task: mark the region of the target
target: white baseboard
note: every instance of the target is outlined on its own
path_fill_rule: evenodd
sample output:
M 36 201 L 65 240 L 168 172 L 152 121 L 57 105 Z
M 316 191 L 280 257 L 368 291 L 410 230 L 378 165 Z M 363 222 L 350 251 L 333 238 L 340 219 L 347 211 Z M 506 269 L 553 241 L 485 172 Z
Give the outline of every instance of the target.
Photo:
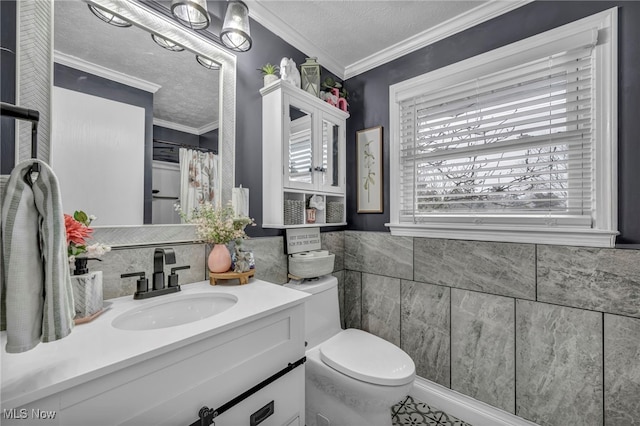
M 435 383 L 420 377 L 416 377 L 413 388 L 410 395 L 432 407 L 441 410 L 475 426 L 537 426 L 536 424 L 507 412 Z

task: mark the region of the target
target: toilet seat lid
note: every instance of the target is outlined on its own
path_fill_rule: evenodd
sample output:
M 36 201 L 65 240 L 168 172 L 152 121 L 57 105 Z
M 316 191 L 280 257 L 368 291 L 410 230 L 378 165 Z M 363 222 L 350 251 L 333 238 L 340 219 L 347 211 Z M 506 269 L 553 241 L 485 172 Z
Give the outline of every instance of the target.
M 357 329 L 346 329 L 321 344 L 319 349 L 321 360 L 326 364 L 338 371 L 353 378 L 366 382 L 379 385 L 394 386 L 410 383 L 415 378 L 415 365 L 411 358 L 402 350 L 389 342 L 371 334 Z

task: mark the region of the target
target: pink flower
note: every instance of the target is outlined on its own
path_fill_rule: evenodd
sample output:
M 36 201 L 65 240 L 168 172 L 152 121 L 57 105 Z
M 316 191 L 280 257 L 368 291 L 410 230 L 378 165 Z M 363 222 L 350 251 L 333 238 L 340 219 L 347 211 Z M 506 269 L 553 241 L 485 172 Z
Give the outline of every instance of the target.
M 67 244 L 73 243 L 76 245 L 81 246 L 85 245 L 85 239 L 89 237 L 92 231 L 92 229 L 77 221 L 70 215 L 64 214 L 67 240 Z

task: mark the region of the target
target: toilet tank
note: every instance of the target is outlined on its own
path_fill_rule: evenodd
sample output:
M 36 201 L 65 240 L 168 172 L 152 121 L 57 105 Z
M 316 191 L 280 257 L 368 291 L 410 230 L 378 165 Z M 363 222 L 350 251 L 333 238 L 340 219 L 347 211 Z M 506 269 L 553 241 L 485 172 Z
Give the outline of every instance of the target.
M 330 275 L 326 275 L 314 280 L 305 281 L 301 284 L 285 284 L 286 287 L 310 293 L 311 297 L 307 298 L 305 302 L 305 338 L 307 342 L 307 350 L 317 345 L 341 331 L 338 295 L 338 283 L 336 278 Z

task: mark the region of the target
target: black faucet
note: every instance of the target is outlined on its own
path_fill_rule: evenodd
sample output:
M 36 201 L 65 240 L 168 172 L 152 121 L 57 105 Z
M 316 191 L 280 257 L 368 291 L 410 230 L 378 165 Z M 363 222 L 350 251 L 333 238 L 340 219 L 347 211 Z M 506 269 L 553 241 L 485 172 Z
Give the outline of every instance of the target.
M 176 271 L 190 268 L 190 266 L 185 266 L 175 267 L 171 269 L 171 274 L 168 279 L 169 285 L 165 286 L 164 264 L 176 264 L 176 259 L 174 250 L 170 248 L 156 248 L 154 252 L 154 264 L 152 288 L 148 289 L 148 281 L 145 277 L 145 272 L 126 273 L 121 275 L 122 278 L 138 276 L 139 278 L 137 282 L 137 290 L 134 294 L 134 299 L 143 299 L 181 291 Z
M 165 285 L 164 263 L 169 264 L 175 264 L 176 262 L 175 253 L 173 249 L 169 248 L 156 248 L 154 252 L 154 267 L 152 283 L 153 287 L 152 286 L 153 290 L 160 290 L 164 289 Z

